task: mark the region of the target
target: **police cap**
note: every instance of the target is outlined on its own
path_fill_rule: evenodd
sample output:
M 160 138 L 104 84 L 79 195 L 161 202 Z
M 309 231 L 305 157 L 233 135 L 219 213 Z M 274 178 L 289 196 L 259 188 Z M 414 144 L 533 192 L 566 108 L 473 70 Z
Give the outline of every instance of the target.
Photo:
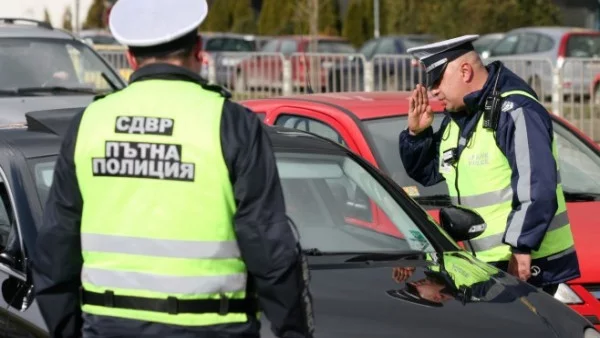
M 111 11 L 109 19 L 109 27 L 112 34 L 118 42 L 129 47 L 134 52 L 142 52 L 165 51 L 176 50 L 194 43 L 197 38 L 197 29 L 207 16 L 208 8 L 206 0 L 118 0 Z
M 426 67 L 427 81 L 427 86 L 431 88 L 435 83 L 441 79 L 442 75 L 446 68 L 448 63 L 461 56 L 471 51 L 475 50 L 471 42 L 478 39 L 479 35 L 465 35 L 463 36 L 408 49 L 407 53 L 418 59 Z

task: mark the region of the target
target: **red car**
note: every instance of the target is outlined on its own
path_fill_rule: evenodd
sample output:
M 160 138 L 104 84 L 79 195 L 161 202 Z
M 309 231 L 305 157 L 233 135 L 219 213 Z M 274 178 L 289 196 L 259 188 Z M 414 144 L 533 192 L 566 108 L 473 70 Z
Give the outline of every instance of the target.
M 256 112 L 266 124 L 284 126 L 314 133 L 341 143 L 369 161 L 390 177 L 427 210 L 437 221 L 438 217 L 437 208 L 450 203 L 445 181 L 430 187 L 424 187 L 407 176 L 399 154 L 398 140 L 400 131 L 407 127 L 407 115 L 409 104 L 409 92 L 361 93 L 336 93 L 301 95 L 241 101 L 244 105 Z M 559 152 L 559 164 L 570 219 L 580 262 L 582 277 L 560 286 L 555 297 L 587 318 L 596 328 L 600 328 L 600 258 L 600 223 L 594 210 L 600 207 L 600 147 L 589 138 L 565 120 L 553 115 L 553 124 Z M 372 211 L 373 217 L 363 225 L 380 228 L 384 232 L 387 228 L 379 217 L 384 215 L 377 211 Z M 436 131 L 442 120 L 442 104 L 431 98 L 432 107 L 436 113 L 433 126 Z

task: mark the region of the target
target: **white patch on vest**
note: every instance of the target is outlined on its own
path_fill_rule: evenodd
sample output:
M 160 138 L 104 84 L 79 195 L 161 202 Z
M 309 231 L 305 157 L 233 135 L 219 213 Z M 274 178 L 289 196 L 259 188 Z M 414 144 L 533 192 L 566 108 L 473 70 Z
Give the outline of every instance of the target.
M 506 112 L 512 110 L 514 106 L 514 103 L 509 101 L 505 101 L 502 105 L 501 107 L 501 111 L 504 112 Z
M 489 164 L 489 155 L 488 151 L 483 153 L 471 154 L 468 159 L 468 162 L 470 166 L 481 166 Z

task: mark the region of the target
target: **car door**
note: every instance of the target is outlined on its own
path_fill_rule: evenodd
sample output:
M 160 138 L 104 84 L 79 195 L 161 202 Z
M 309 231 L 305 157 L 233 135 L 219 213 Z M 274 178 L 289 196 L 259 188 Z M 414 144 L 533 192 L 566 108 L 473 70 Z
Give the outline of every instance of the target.
M 20 234 L 20 220 L 16 213 L 17 200 L 22 200 L 15 197 L 14 190 L 6 177 L 4 171 L 0 168 L 0 223 L 0 279 L 1 289 L 0 306 L 4 310 L 0 312 L 0 332 L 4 333 L 3 337 L 33 337 L 42 333 L 34 327 L 33 322 L 44 327 L 45 325 L 37 304 L 34 300 L 33 288 L 25 267 L 23 253 L 23 246 Z

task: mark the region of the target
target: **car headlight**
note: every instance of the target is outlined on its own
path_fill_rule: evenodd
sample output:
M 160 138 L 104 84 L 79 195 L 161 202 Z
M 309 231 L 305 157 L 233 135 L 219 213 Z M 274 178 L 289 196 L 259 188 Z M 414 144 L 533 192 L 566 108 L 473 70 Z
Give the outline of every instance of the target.
M 595 329 L 591 328 L 587 328 L 584 332 L 584 338 L 600 338 L 600 332 L 599 332 Z
M 560 301 L 565 304 L 581 304 L 583 303 L 582 299 L 566 284 L 562 283 L 560 284 L 559 284 L 558 288 L 554 296 L 554 298 Z

